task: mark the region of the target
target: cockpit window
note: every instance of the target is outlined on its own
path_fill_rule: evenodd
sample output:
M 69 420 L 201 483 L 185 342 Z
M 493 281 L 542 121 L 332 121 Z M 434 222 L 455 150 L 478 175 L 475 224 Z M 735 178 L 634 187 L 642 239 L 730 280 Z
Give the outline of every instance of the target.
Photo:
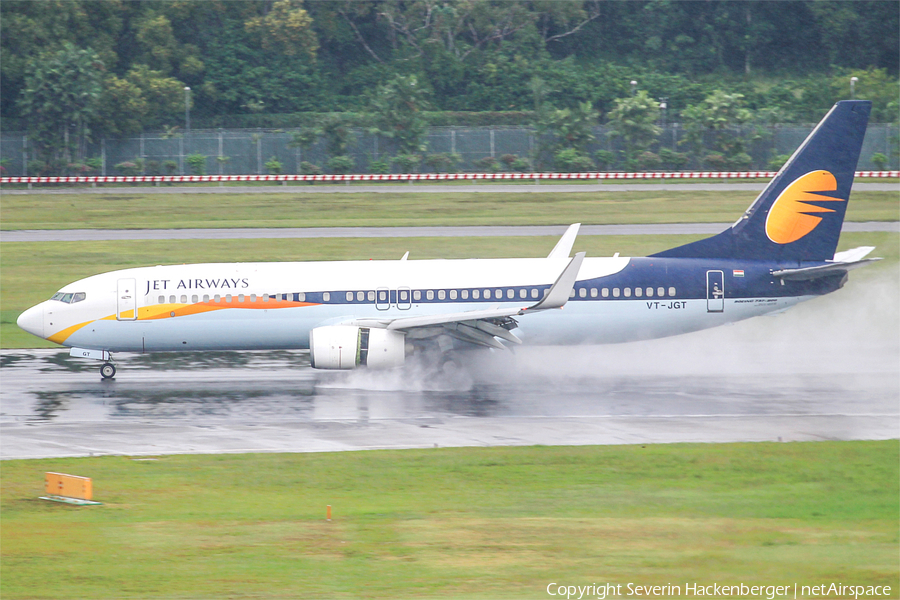
M 51 300 L 59 301 L 65 303 L 69 304 L 73 303 L 80 302 L 86 299 L 86 293 L 68 293 L 58 292 L 51 297 Z

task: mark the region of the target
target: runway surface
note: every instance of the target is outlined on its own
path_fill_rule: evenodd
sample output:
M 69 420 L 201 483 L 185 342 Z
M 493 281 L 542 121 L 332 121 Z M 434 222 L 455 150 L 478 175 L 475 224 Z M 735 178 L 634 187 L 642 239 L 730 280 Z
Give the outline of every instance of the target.
M 412 364 L 398 371 L 335 373 L 312 371 L 303 351 L 137 355 L 117 355 L 120 371 L 114 382 L 100 382 L 97 362 L 71 359 L 66 351 L 4 351 L 0 356 L 0 455 L 3 459 L 100 455 L 149 455 L 175 453 L 302 452 L 446 446 L 544 445 L 876 439 L 900 438 L 900 347 L 896 276 L 849 287 L 775 317 L 762 317 L 731 326 L 668 339 L 616 346 L 518 349 L 516 354 L 477 355 L 444 372 Z
M 466 226 L 444 227 L 340 227 L 292 228 L 189 229 L 99 230 L 84 229 L 74 230 L 37 230 L 5 231 L 0 234 L 0 241 L 5 242 L 107 241 L 122 240 L 225 239 L 283 239 L 306 238 L 395 238 L 418 237 L 496 237 L 519 236 L 558 236 L 564 234 L 567 225 L 552 226 Z M 643 235 L 716 234 L 729 227 L 732 223 L 676 223 L 672 224 L 660 224 L 582 225 L 578 235 Z M 844 222 L 842 232 L 900 232 L 900 221 L 887 222 Z

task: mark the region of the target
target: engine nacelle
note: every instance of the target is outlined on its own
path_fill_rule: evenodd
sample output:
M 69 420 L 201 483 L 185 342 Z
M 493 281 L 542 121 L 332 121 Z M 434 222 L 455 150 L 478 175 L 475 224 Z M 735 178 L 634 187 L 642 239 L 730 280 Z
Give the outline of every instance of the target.
M 342 325 L 316 327 L 310 331 L 310 345 L 311 367 L 318 369 L 348 370 L 363 366 L 374 368 L 390 368 L 402 365 L 405 360 L 405 334 L 384 329 Z

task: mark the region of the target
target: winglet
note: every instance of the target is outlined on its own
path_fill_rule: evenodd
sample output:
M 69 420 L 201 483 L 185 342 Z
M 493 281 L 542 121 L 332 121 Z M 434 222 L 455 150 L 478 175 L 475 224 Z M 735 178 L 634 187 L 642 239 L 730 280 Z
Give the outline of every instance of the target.
M 548 256 L 548 258 L 559 258 L 568 257 L 574 244 L 576 238 L 580 227 L 580 223 L 576 223 L 572 225 L 571 224 Z
M 555 308 L 562 308 L 568 300 L 577 278 L 581 265 L 586 253 L 580 252 L 574 256 L 558 278 L 556 282 L 552 285 L 547 294 L 541 301 L 534 305 L 519 311 L 519 314 Z

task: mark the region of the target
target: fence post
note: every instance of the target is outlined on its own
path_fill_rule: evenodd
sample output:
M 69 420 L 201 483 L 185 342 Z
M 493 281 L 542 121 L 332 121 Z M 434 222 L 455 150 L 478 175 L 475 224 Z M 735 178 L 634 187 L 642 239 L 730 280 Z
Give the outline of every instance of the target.
M 184 164 L 184 139 L 182 136 L 179 140 L 179 168 L 181 175 L 185 175 Z
M 492 126 L 490 130 L 490 155 L 492 158 L 495 157 L 495 131 Z
M 101 138 L 101 176 L 107 176 L 106 157 L 106 138 Z
M 262 160 L 261 143 L 262 135 L 261 130 L 257 135 L 256 143 L 257 149 L 257 175 L 262 175 Z
M 22 147 L 23 165 L 23 176 L 28 176 L 28 169 L 27 165 L 28 163 L 27 142 L 27 135 L 23 135 L 22 139 L 23 143 Z

